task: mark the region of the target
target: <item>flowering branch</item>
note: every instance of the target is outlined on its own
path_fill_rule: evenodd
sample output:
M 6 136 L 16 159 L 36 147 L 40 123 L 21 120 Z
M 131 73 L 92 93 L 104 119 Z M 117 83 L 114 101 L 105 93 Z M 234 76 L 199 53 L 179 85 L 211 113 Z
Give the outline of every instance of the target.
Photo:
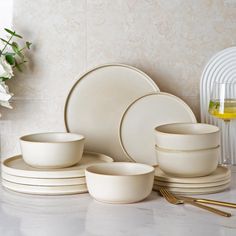
M 21 72 L 23 71 L 21 66 L 27 62 L 24 55 L 24 50 L 29 49 L 32 43 L 26 41 L 24 47 L 20 48 L 20 47 L 17 42 L 13 41 L 14 38 L 23 39 L 23 37 L 15 32 L 9 29 L 6 28 L 4 29 L 10 36 L 8 40 L 1 38 L 0 39 L 3 43 L 3 47 L 0 51 L 0 105 L 10 108 L 11 108 L 9 101 L 13 95 L 13 94 L 9 92 L 8 86 L 5 83 L 5 81 L 10 79 L 14 76 L 13 71 L 14 68 Z

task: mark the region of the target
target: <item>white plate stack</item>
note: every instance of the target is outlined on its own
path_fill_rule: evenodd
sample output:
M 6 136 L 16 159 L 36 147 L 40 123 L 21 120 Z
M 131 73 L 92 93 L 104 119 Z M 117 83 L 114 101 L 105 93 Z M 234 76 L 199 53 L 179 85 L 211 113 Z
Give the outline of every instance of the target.
M 163 187 L 169 190 L 174 193 L 179 194 L 207 194 L 219 192 L 229 188 L 230 184 L 231 171 L 225 167 L 219 166 L 218 167 L 211 175 L 200 177 L 187 178 L 173 177 L 164 173 L 159 167 L 156 167 L 155 171 L 154 190 L 158 190 L 159 188 Z
M 107 156 L 100 154 L 87 152 L 83 154 L 82 160 L 78 164 L 71 167 L 54 169 L 41 169 L 32 167 L 26 164 L 23 160 L 21 155 L 9 158 L 2 162 L 2 183 L 5 188 L 18 192 L 30 194 L 55 195 L 61 195 L 70 194 L 83 193 L 87 192 L 87 188 L 85 178 L 85 169 L 92 164 L 99 163 L 109 162 L 113 162 L 113 159 Z

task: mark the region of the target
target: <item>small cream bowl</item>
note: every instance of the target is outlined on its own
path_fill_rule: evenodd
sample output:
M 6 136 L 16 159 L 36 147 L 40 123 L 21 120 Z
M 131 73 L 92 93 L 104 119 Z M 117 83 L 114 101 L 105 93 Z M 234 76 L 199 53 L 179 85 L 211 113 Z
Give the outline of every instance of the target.
M 117 162 L 115 163 L 106 163 L 96 164 L 88 167 L 85 172 L 86 177 L 86 181 L 89 193 L 95 199 L 102 202 L 109 203 L 114 203 L 121 204 L 138 202 L 144 199 L 151 193 L 153 185 L 154 179 L 154 167 L 145 164 L 122 162 Z
M 199 150 L 186 151 L 172 150 L 168 150 L 160 148 L 156 146 L 155 148 L 156 152 L 156 155 L 159 167 L 167 174 L 178 177 L 196 177 L 205 176 L 210 174 L 217 168 L 218 162 L 220 155 L 220 148 L 219 146 L 215 148 Z
M 155 133 L 156 145 L 161 148 L 165 149 L 176 150 L 196 150 L 212 148 L 216 147 L 220 145 L 220 131 L 217 126 L 201 123 L 175 123 L 169 124 L 159 126 L 155 128 Z
M 27 135 L 20 138 L 21 150 L 23 159 L 28 165 L 39 168 L 62 168 L 71 166 L 77 163 L 81 160 L 83 152 L 85 140 L 84 136 L 79 134 L 58 132 L 56 133 L 43 133 Z

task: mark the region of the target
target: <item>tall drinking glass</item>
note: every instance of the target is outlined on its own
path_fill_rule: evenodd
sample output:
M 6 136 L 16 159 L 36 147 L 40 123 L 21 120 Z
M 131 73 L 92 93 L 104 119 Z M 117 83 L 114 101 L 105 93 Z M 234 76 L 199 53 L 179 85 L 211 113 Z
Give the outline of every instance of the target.
M 229 154 L 230 154 L 230 124 L 232 119 L 236 119 L 236 82 L 231 82 L 233 83 L 214 83 L 212 88 L 208 112 L 213 116 L 219 119 L 222 119 L 224 123 L 224 128 L 225 126 L 224 132 L 222 132 L 223 136 L 224 154 L 222 158 L 222 164 L 227 165 L 227 166 L 232 164 L 232 160 Z

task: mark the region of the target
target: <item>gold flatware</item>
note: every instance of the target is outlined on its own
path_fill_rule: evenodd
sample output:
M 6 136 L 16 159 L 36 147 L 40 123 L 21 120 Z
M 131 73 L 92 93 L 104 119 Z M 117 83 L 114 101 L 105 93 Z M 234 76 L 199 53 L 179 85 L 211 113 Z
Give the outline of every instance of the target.
M 225 212 L 215 208 L 204 205 L 192 200 L 185 199 L 185 200 L 178 197 L 177 197 L 164 188 L 160 188 L 159 190 L 162 195 L 169 203 L 174 204 L 176 205 L 181 204 L 187 203 L 200 208 L 211 212 L 225 217 L 230 217 L 231 215 L 231 213 Z
M 201 203 L 216 205 L 225 207 L 236 208 L 236 203 L 232 203 L 228 202 L 220 201 L 210 199 L 198 198 L 189 197 L 183 196 L 178 195 L 178 197 L 182 198 L 180 199 L 190 200 Z

